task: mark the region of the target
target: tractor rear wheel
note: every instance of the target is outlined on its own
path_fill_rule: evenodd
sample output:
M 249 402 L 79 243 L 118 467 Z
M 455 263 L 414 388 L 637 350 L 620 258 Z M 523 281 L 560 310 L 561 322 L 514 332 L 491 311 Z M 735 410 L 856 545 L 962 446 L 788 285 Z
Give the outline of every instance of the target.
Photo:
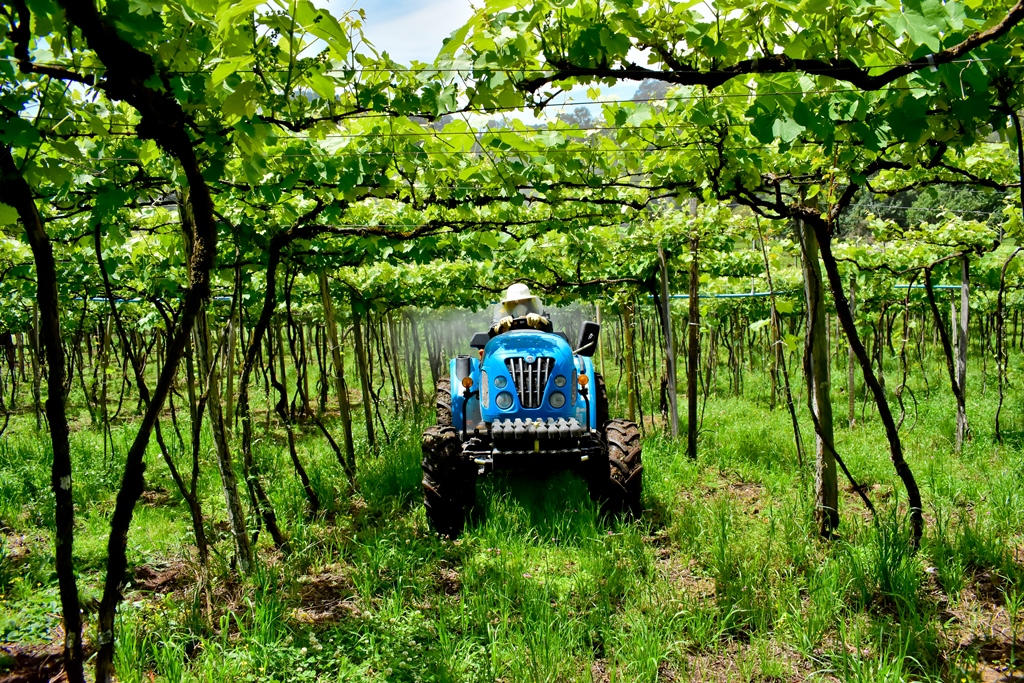
M 422 440 L 422 463 L 424 502 L 429 523 L 436 532 L 451 538 L 457 537 L 463 530 L 466 514 L 475 502 L 477 466 L 462 456 L 462 446 L 457 432 L 452 426 L 438 425 L 429 428 L 424 432 Z
M 642 510 L 641 502 L 642 484 L 642 450 L 639 430 L 635 424 L 627 420 L 615 419 L 608 421 L 604 428 L 606 451 L 606 458 L 597 458 L 589 473 L 588 482 L 592 498 L 600 502 L 605 512 L 618 513 L 625 512 L 634 516 L 639 516 Z
M 435 401 L 436 413 L 436 423 L 440 426 L 452 426 L 452 404 L 449 378 L 443 378 L 438 380 L 436 387 Z

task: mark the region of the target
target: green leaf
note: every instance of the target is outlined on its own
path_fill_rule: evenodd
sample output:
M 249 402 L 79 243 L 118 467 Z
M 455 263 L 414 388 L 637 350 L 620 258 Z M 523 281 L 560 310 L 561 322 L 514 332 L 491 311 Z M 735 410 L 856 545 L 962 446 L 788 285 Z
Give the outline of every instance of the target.
M 480 235 L 480 240 L 481 244 L 488 247 L 493 250 L 497 250 L 500 245 L 496 236 L 491 232 L 482 232 Z
M 309 0 L 302 0 L 296 7 L 295 18 L 306 31 L 326 42 L 337 57 L 347 57 L 351 46 L 350 40 L 344 29 L 335 17 L 325 10 L 316 8 Z
M 221 32 L 225 32 L 233 26 L 237 18 L 250 14 L 257 8 L 264 4 L 264 0 L 243 0 L 239 2 L 224 1 L 218 9 L 216 20 L 218 28 Z
M 252 61 L 252 56 L 243 56 L 223 61 L 215 67 L 211 77 L 211 81 L 214 86 L 224 81 L 230 75 L 247 68 Z
M 14 117 L 10 118 L 0 119 L 0 142 L 8 143 L 16 147 L 27 147 L 37 142 L 39 138 L 39 133 L 33 125 L 25 119 L 20 117 Z
M 888 16 L 883 19 L 895 32 L 906 35 L 916 44 L 926 46 L 934 52 L 940 50 L 939 29 L 941 24 L 935 20 L 937 13 L 940 17 L 945 12 L 938 0 L 926 0 L 922 2 L 916 2 L 910 1 L 903 4 L 899 13 L 894 16 Z
M 627 125 L 634 126 L 641 126 L 653 117 L 653 114 L 649 105 L 640 105 L 627 117 L 626 121 Z
M 944 8 L 948 16 L 948 22 L 951 27 L 956 30 L 962 30 L 966 19 L 966 16 L 963 4 L 954 0 L 946 0 Z
M 750 133 L 760 142 L 764 144 L 769 144 L 775 140 L 775 127 L 776 119 L 769 114 L 765 115 L 756 116 L 750 124 Z
M 256 105 L 254 97 L 254 92 L 256 89 L 256 84 L 250 81 L 241 83 L 225 100 L 221 108 L 222 113 L 226 116 L 251 116 L 255 113 Z
M 336 84 L 334 80 L 323 74 L 318 72 L 313 72 L 308 75 L 308 80 L 313 91 L 322 98 L 326 100 L 335 100 Z
M 784 142 L 791 142 L 797 138 L 806 128 L 790 118 L 776 119 L 772 127 L 773 135 Z
M 465 24 L 451 34 L 448 38 L 444 39 L 443 45 L 439 53 L 438 57 L 453 57 L 458 49 L 462 47 L 469 32 L 473 25 L 472 21 Z
M 130 0 L 129 6 L 132 11 L 142 16 L 147 16 L 153 13 L 160 13 L 163 9 L 163 4 L 162 0 Z
M 20 217 L 16 209 L 4 203 L 0 203 L 0 225 L 9 225 L 17 223 Z

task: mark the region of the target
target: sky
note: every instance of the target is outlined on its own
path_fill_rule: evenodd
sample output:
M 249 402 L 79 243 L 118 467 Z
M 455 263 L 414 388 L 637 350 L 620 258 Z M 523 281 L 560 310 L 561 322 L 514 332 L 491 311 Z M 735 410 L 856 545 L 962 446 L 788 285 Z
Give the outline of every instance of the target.
M 336 16 L 355 8 L 362 8 L 365 12 L 364 34 L 379 52 L 387 51 L 395 61 L 406 64 L 414 60 L 431 64 L 441 47 L 443 40 L 469 20 L 473 11 L 469 0 L 327 0 L 326 4 Z M 621 85 L 602 88 L 602 99 L 625 99 L 632 96 L 639 84 L 634 82 L 625 82 Z M 557 99 L 556 103 L 565 103 L 565 108 L 570 111 L 580 102 L 589 100 L 586 87 L 578 87 L 566 95 Z M 591 104 L 588 108 L 594 114 L 598 113 L 598 107 Z M 531 115 L 527 114 L 519 118 L 532 119 Z
M 433 61 L 444 39 L 469 20 L 473 11 L 468 0 L 330 0 L 329 7 L 336 15 L 353 8 L 362 8 L 367 13 L 363 31 L 379 52 L 387 51 L 396 62 L 407 63 L 413 60 L 429 63 Z

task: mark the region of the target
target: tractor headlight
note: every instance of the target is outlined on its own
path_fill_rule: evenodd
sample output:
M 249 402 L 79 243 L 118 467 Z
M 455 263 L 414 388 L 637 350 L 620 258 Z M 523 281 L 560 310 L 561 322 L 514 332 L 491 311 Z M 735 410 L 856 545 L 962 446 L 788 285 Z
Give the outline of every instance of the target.
M 565 403 L 565 397 L 564 393 L 555 391 L 551 394 L 549 398 L 549 402 L 552 407 L 557 409 L 563 407 Z
M 563 375 L 559 375 L 554 378 L 554 382 L 555 386 L 561 388 L 566 385 L 566 379 Z
M 496 388 L 501 389 L 505 388 L 507 385 L 507 380 L 505 376 L 499 375 L 494 380 L 494 384 Z
M 512 406 L 513 402 L 513 396 L 508 392 L 501 392 L 496 397 L 496 404 L 499 409 L 506 410 Z

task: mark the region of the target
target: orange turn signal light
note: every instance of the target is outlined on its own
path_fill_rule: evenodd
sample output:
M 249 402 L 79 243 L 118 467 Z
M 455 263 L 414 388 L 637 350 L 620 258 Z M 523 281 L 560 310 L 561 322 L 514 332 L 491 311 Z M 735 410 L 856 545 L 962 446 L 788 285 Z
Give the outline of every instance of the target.
M 582 375 L 579 375 L 578 380 L 579 384 L 584 387 L 588 384 L 589 380 L 588 376 L 584 374 L 580 374 Z
M 472 377 L 468 376 L 461 381 L 462 386 L 467 389 L 471 388 L 473 384 L 473 380 Z

